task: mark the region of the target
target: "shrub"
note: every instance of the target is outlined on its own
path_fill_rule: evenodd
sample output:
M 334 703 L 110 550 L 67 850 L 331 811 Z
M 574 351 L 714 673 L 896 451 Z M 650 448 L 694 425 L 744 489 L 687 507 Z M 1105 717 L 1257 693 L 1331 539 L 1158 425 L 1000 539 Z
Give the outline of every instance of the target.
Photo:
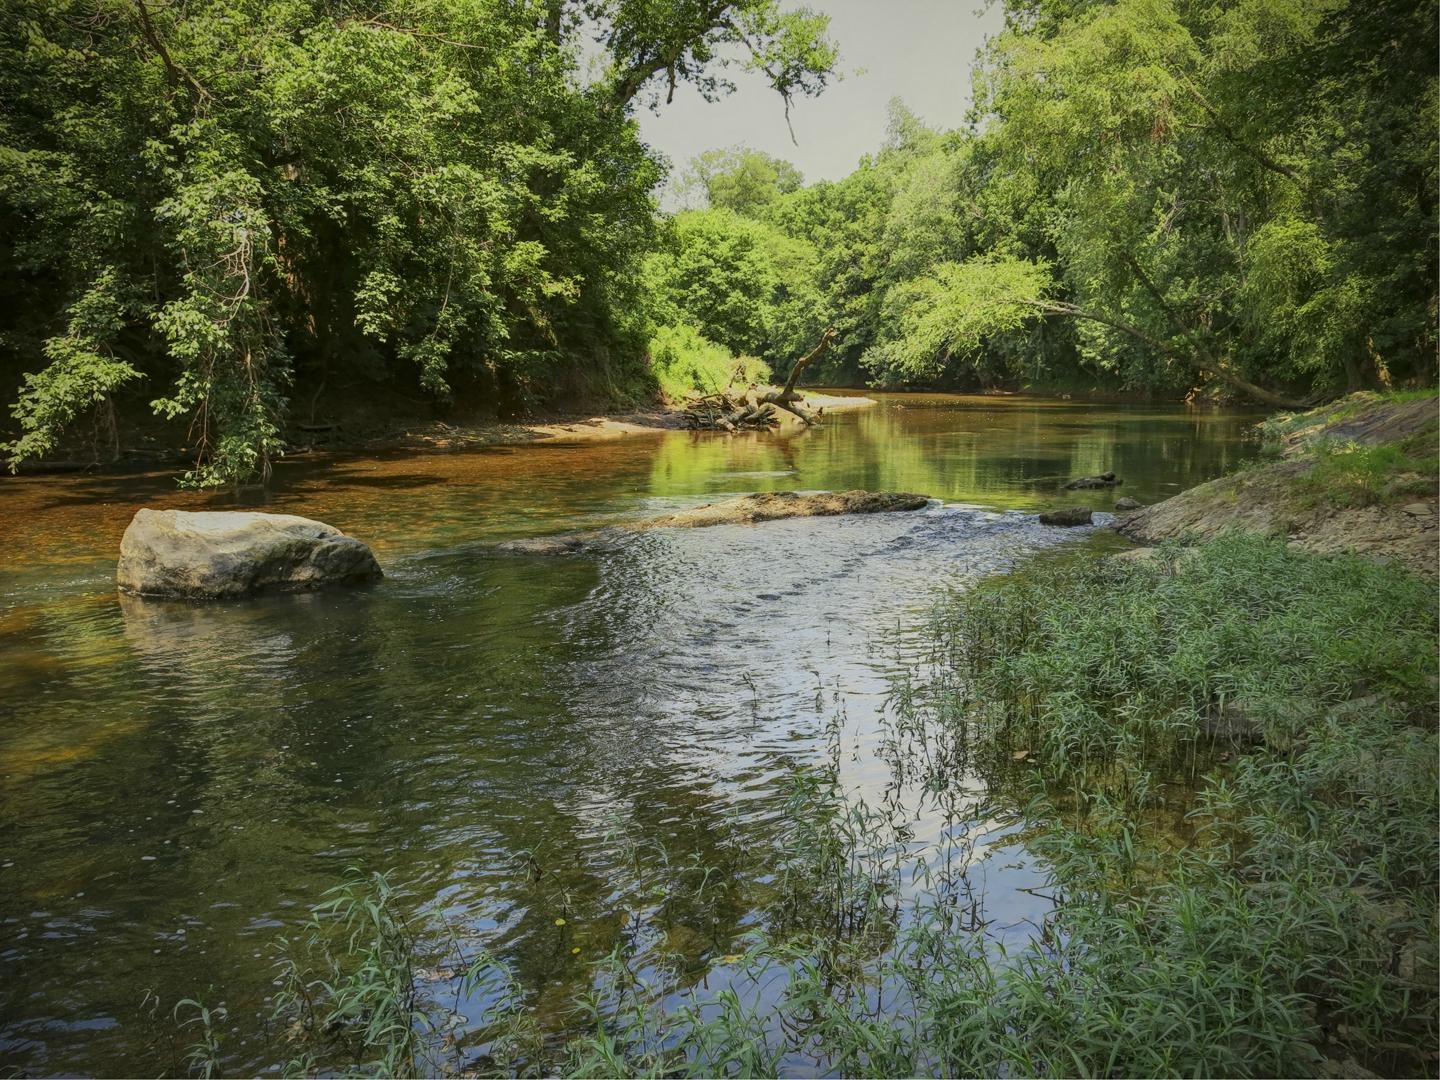
M 671 401 L 680 401 L 696 393 L 707 394 L 719 391 L 730 385 L 767 381 L 771 375 L 768 365 L 753 357 L 734 357 L 724 348 L 706 339 L 692 326 L 682 324 L 659 328 L 652 337 L 649 348 L 651 366 L 664 397 Z

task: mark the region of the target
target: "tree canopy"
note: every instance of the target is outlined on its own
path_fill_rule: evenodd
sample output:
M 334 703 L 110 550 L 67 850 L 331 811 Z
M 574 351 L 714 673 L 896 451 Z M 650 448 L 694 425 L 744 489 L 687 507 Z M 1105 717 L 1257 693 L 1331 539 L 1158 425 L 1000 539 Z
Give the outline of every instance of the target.
M 1210 392 L 1280 404 L 1315 400 L 1364 387 L 1436 380 L 1438 65 L 1434 0 L 1007 0 L 1005 26 L 976 63 L 972 114 L 962 130 L 935 131 L 895 101 L 885 142 L 843 179 L 806 184 L 793 164 L 742 146 L 701 154 L 684 175 L 705 206 L 663 215 L 655 202 L 667 165 L 640 140 L 633 110 L 663 107 L 683 82 L 715 98 L 738 67 L 759 74 L 784 105 L 827 86 L 839 56 L 822 14 L 774 0 L 388 0 L 366 7 L 304 0 L 1 0 L 0 297 L 10 315 L 0 332 L 0 380 L 12 397 L 11 463 L 45 457 L 78 432 L 114 444 L 117 416 L 147 409 L 188 426 L 194 484 L 236 483 L 266 473 L 296 408 L 334 393 L 440 402 L 469 395 L 510 413 L 568 394 L 636 399 L 679 371 L 719 371 L 722 353 L 757 356 L 782 374 L 827 325 L 839 334 L 816 378 L 907 386 L 1041 385 L 1078 381 L 1171 394 Z
M 948 154 L 955 180 L 923 204 L 932 217 L 950 211 L 981 224 L 969 237 L 959 225 L 930 232 L 959 242 L 951 252 L 897 266 L 905 280 L 890 293 L 895 315 L 867 360 L 877 372 L 900 376 L 979 362 L 981 345 L 1022 328 L 1021 315 L 1074 317 L 1075 362 L 1139 387 L 1222 384 L 1253 399 L 1282 404 L 1406 378 L 1434 379 L 1437 119 L 1435 5 L 1301 0 L 1196 4 L 1178 0 L 1117 0 L 1101 4 L 1046 2 L 1012 5 L 1006 32 L 993 42 L 977 75 L 976 131 Z
M 163 416 L 189 419 L 196 463 L 186 479 L 201 486 L 263 476 L 282 444 L 286 403 L 296 387 L 366 379 L 444 398 L 462 384 L 484 386 L 495 399 L 521 408 L 538 387 L 643 379 L 646 320 L 637 298 L 641 263 L 657 239 L 653 194 L 664 168 L 639 140 L 628 108 L 656 80 L 722 93 L 726 45 L 736 45 L 786 100 L 822 89 L 835 55 L 822 17 L 765 0 L 388 0 L 377 6 L 295 0 L 3 0 L 0 71 L 7 108 L 0 122 L 0 279 L 10 320 L 0 341 L 0 368 L 18 383 L 11 461 L 43 457 L 79 422 L 113 427 L 116 399 L 137 391 Z M 575 60 L 585 34 L 594 34 L 610 58 L 603 79 L 585 86 Z
M 698 190 L 708 207 L 731 210 L 746 216 L 757 216 L 783 195 L 798 190 L 803 184 L 803 175 L 792 163 L 741 146 L 732 149 L 707 151 L 694 159 L 682 179 L 686 189 Z

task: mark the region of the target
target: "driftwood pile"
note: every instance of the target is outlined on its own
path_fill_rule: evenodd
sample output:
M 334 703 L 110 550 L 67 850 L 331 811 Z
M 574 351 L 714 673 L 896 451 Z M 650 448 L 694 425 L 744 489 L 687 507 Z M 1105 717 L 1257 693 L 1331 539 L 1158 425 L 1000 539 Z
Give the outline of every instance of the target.
M 728 390 L 689 399 L 682 415 L 685 427 L 694 430 L 722 430 L 732 432 L 743 430 L 767 430 L 779 424 L 774 405 L 758 400 L 756 388 L 750 388 L 742 393 Z
M 796 362 L 783 389 L 753 386 L 743 389 L 726 388 L 720 391 L 690 399 L 683 413 L 685 427 L 697 430 L 720 430 L 732 432 L 743 430 L 768 430 L 780 422 L 775 409 L 782 409 L 795 415 L 807 426 L 815 425 L 823 409 L 812 413 L 802 406 L 803 396 L 794 389 L 804 368 L 822 356 L 838 335 L 833 327 L 827 329 L 814 349 Z

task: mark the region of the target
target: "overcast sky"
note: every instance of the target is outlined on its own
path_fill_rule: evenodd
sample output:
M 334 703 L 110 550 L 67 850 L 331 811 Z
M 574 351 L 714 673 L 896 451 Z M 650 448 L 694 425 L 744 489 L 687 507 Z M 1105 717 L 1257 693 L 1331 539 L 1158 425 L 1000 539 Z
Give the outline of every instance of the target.
M 862 154 L 877 151 L 885 133 L 887 102 L 897 95 L 931 127 L 950 128 L 962 124 L 970 95 L 970 69 L 979 45 L 1002 28 L 1003 17 L 998 5 L 980 11 L 983 0 L 810 0 L 811 6 L 830 15 L 832 36 L 839 46 L 842 80 L 831 84 L 818 98 L 798 98 L 790 115 L 798 145 L 792 143 L 779 96 L 765 86 L 763 78 L 732 67 L 730 77 L 737 85 L 736 93 L 709 104 L 691 87 L 680 86 L 671 105 L 661 105 L 658 116 L 642 106 L 637 113 L 644 139 L 671 159 L 676 173 L 695 155 L 711 148 L 745 145 L 789 160 L 800 168 L 808 181 L 840 178 L 853 170 Z

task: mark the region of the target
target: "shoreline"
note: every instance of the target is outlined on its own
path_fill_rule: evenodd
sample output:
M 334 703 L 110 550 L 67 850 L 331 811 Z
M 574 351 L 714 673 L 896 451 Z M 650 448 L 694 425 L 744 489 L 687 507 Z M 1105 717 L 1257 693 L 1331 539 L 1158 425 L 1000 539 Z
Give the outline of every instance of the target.
M 1433 580 L 1440 571 L 1436 557 L 1440 518 L 1435 479 L 1437 404 L 1434 395 L 1412 400 L 1389 400 L 1377 395 L 1357 394 L 1305 413 L 1274 415 L 1262 425 L 1273 456 L 1119 517 L 1113 528 L 1121 535 L 1149 550 L 1167 541 L 1190 544 L 1211 541 L 1230 531 L 1281 538 L 1291 547 L 1315 554 L 1349 553 L 1379 561 L 1390 561 Z
M 404 450 L 450 450 L 505 445 L 523 445 L 549 441 L 562 442 L 590 441 L 685 430 L 683 408 L 668 405 L 614 413 L 580 413 L 529 422 L 488 421 L 455 425 L 436 420 L 406 426 L 409 430 L 310 448 L 315 451 L 334 452 Z M 844 395 L 813 393 L 804 395 L 804 403 L 813 409 L 833 412 L 857 410 L 877 406 L 879 401 L 858 392 Z
M 528 421 L 473 420 L 452 423 L 440 420 L 415 420 L 353 433 L 340 433 L 338 425 L 297 425 L 296 439 L 280 460 L 326 455 L 365 455 L 404 451 L 423 453 L 537 444 L 587 442 L 687 430 L 683 422 L 684 411 L 680 406 L 656 405 L 627 411 L 558 413 Z M 134 474 L 189 465 L 192 459 L 187 452 L 126 448 L 114 462 L 59 459 L 22 464 L 16 472 L 3 475 L 18 478 L 81 473 L 94 476 Z M 817 412 L 853 411 L 877 406 L 879 402 L 860 391 L 804 394 L 804 403 Z M 781 431 L 801 427 L 800 420 L 783 413 Z

